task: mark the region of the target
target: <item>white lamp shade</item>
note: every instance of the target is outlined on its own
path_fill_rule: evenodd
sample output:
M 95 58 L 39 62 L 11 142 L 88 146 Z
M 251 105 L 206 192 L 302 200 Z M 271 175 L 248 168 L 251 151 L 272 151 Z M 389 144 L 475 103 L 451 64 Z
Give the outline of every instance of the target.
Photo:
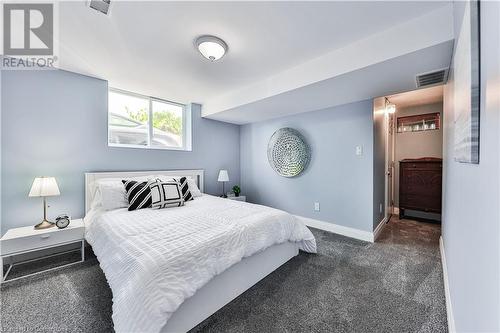
M 32 185 L 31 189 L 29 193 L 29 197 L 39 197 L 54 196 L 61 195 L 55 178 L 53 177 L 36 177 Z
M 229 181 L 228 172 L 227 170 L 221 170 L 219 171 L 218 180 L 220 182 L 227 182 Z

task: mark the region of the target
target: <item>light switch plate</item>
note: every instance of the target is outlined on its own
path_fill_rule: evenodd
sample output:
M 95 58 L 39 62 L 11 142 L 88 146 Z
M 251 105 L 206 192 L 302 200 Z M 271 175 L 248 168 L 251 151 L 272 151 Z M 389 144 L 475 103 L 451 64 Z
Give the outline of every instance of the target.
M 356 155 L 361 156 L 363 153 L 363 147 L 361 145 L 357 145 L 359 146 L 356 146 Z
M 320 204 L 319 202 L 315 202 L 314 205 L 314 210 L 316 211 L 320 211 Z

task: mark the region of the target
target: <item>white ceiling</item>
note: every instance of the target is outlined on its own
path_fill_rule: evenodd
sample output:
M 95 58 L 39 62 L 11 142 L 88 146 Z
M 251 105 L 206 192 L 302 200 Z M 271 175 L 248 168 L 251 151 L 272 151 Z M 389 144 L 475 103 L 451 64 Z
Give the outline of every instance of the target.
M 109 17 L 88 8 L 83 1 L 60 3 L 60 66 L 64 69 L 102 78 L 109 81 L 110 86 L 180 102 L 204 102 L 209 99 L 268 77 L 378 32 L 441 8 L 446 2 L 241 2 L 162 2 L 130 1 L 124 2 L 113 0 Z M 225 40 L 230 48 L 228 54 L 219 62 L 211 63 L 200 56 L 193 46 L 193 39 L 204 34 L 213 34 Z
M 453 42 L 449 41 L 444 43 L 372 65 L 367 67 L 299 88 L 223 111 L 205 116 L 212 119 L 233 123 L 242 124 L 256 122 L 283 116 L 329 108 L 330 107 L 373 98 L 387 94 L 416 89 L 415 75 L 420 73 L 427 72 L 431 69 L 439 69 L 449 65 L 453 47 Z M 397 97 L 396 101 L 404 100 Z
M 391 103 L 395 104 L 398 108 L 402 108 L 420 105 L 424 105 L 436 103 L 443 101 L 443 85 L 417 90 L 406 92 L 388 96 L 387 97 Z

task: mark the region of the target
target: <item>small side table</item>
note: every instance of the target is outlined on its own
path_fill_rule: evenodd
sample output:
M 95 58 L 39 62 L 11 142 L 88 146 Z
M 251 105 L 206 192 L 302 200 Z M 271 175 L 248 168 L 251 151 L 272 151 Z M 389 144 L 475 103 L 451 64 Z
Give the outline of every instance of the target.
M 33 226 L 24 227 L 9 229 L 4 236 L 0 239 L 1 253 L 0 267 L 2 268 L 2 275 L 0 283 L 12 281 L 52 270 L 57 269 L 78 263 L 83 262 L 85 257 L 84 248 L 85 244 L 84 235 L 84 228 L 83 219 L 76 219 L 71 221 L 69 225 L 63 229 L 59 229 L 55 226 L 49 229 L 35 230 Z M 67 264 L 11 279 L 6 281 L 7 277 L 13 266 L 65 253 L 61 252 L 38 258 L 15 263 L 12 263 L 12 257 L 18 255 L 36 252 L 75 243 L 81 243 L 80 252 L 81 250 L 81 260 L 77 262 Z M 11 262 L 5 274 L 3 274 L 3 260 L 9 258 Z M 73 252 L 74 250 L 65 252 Z
M 243 196 L 241 195 L 237 197 L 235 196 L 228 196 L 227 199 L 238 201 L 246 202 L 246 196 Z

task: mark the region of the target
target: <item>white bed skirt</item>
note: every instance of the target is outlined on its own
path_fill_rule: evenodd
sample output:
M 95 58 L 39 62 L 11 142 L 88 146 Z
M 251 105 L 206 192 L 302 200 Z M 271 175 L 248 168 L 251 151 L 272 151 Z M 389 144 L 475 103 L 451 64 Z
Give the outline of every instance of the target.
M 166 323 L 161 332 L 175 333 L 186 332 L 193 328 L 228 303 L 244 292 L 266 276 L 298 254 L 298 243 L 285 242 L 271 247 L 262 252 L 255 254 L 250 257 L 246 258 L 215 277 L 192 296 L 185 301 Z

